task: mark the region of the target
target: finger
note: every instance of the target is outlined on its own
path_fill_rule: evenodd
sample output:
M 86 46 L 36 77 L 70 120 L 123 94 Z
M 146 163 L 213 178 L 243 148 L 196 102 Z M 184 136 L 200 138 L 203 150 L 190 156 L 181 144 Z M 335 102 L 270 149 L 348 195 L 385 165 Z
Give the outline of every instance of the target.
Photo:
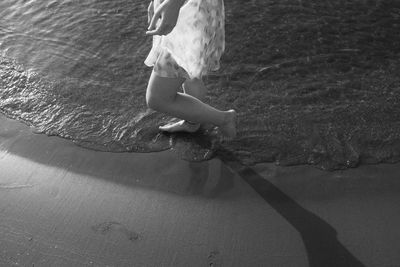
M 172 30 L 173 29 L 160 29 L 162 30 L 157 29 L 152 31 L 147 31 L 146 34 L 147 35 L 151 36 L 156 35 L 165 35 L 169 34 Z
M 146 32 L 146 35 L 164 35 L 164 33 L 165 29 L 160 27 L 157 27 L 159 28 L 149 31 Z
M 169 33 L 172 29 L 171 25 L 167 24 L 166 23 L 164 19 L 162 18 L 157 28 L 151 31 L 149 31 L 145 34 L 150 35 L 165 35 Z
M 174 27 L 168 24 L 163 24 L 165 25 L 158 25 L 160 26 L 156 29 L 151 31 L 146 32 L 147 35 L 166 35 L 170 33 L 174 28 Z
M 146 35 L 160 35 L 160 34 L 163 30 L 164 26 L 165 27 L 164 23 L 165 25 L 164 17 L 160 17 L 162 18 L 159 21 L 158 25 L 157 25 L 153 28 L 149 28 L 147 32 L 146 31 Z
M 147 31 L 146 34 L 147 35 L 161 35 L 160 32 L 160 28 L 158 28 L 156 29 Z
M 148 7 L 148 23 L 149 25 L 154 14 L 154 5 L 153 3 L 155 2 L 151 1 Z
M 148 29 L 149 30 L 154 30 L 156 26 L 156 24 L 158 20 L 161 16 L 161 12 L 159 8 L 154 12 L 154 13 L 149 26 Z
M 153 12 L 149 12 L 148 15 L 148 24 L 149 26 L 154 15 Z

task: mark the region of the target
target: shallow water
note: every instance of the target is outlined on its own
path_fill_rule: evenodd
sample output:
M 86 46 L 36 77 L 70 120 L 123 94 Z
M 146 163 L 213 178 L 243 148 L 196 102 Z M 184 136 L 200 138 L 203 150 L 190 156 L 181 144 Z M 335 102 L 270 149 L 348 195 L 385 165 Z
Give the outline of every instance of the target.
M 238 160 L 245 164 L 272 161 L 285 165 L 302 164 L 313 164 L 326 169 L 354 167 L 361 163 L 394 162 L 400 159 L 400 35 L 400 4 L 394 1 L 288 1 L 235 0 L 225 1 L 226 11 L 227 51 L 223 57 L 221 70 L 205 79 L 209 89 L 207 101 L 221 109 L 234 108 L 239 111 L 239 136 L 235 141 L 219 143 L 217 132 L 210 127 L 194 135 L 167 135 L 158 132 L 157 126 L 173 118 L 148 110 L 145 105 L 145 89 L 150 70 L 142 64 L 151 46 L 150 38 L 145 37 L 147 1 L 97 0 L 41 0 L 1 0 L 0 5 L 0 110 L 8 116 L 22 120 L 33 126 L 34 131 L 68 138 L 80 145 L 94 149 L 119 152 L 130 151 L 140 152 L 157 151 L 173 148 L 183 159 L 202 160 L 217 156 Z

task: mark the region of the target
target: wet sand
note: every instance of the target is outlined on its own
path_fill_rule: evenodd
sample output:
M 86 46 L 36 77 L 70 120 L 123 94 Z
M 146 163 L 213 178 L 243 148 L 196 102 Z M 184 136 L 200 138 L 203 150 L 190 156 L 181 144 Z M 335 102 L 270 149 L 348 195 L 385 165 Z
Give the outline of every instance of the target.
M 327 172 L 308 166 L 280 167 L 273 164 L 260 164 L 250 168 L 234 162 L 223 162 L 219 159 L 197 163 L 184 161 L 170 151 L 155 153 L 118 153 L 98 152 L 82 148 L 65 139 L 32 133 L 25 124 L 0 116 L 0 266 L 227 266 L 400 266 L 400 205 L 400 179 L 400 164 L 363 166 L 343 171 Z

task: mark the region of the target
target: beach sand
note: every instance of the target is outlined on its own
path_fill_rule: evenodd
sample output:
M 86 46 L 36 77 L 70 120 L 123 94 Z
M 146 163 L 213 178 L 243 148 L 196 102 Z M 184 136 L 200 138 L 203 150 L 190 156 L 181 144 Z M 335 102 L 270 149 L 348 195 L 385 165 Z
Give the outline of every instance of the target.
M 400 164 L 369 165 L 343 171 L 327 172 L 308 166 L 280 167 L 273 164 L 262 164 L 249 168 L 234 162 L 223 162 L 219 159 L 198 163 L 183 161 L 170 151 L 155 153 L 113 153 L 92 151 L 77 146 L 68 140 L 31 133 L 28 125 L 0 116 L 0 266 L 251 266 L 400 266 L 400 178 Z

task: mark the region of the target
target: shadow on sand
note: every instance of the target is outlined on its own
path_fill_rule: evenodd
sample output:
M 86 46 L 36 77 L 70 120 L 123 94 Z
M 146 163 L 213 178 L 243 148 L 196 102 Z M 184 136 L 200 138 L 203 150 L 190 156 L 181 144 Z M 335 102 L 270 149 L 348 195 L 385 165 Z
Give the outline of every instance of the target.
M 266 202 L 284 218 L 299 232 L 304 243 L 309 262 L 309 267 L 361 267 L 365 266 L 342 245 L 338 239 L 336 230 L 329 224 L 313 213 L 304 208 L 273 184 L 252 169 L 244 166 L 236 161 L 231 161 L 232 157 L 230 154 L 229 161 L 225 160 L 223 155 L 220 157 L 223 162 L 231 168 L 259 194 Z

